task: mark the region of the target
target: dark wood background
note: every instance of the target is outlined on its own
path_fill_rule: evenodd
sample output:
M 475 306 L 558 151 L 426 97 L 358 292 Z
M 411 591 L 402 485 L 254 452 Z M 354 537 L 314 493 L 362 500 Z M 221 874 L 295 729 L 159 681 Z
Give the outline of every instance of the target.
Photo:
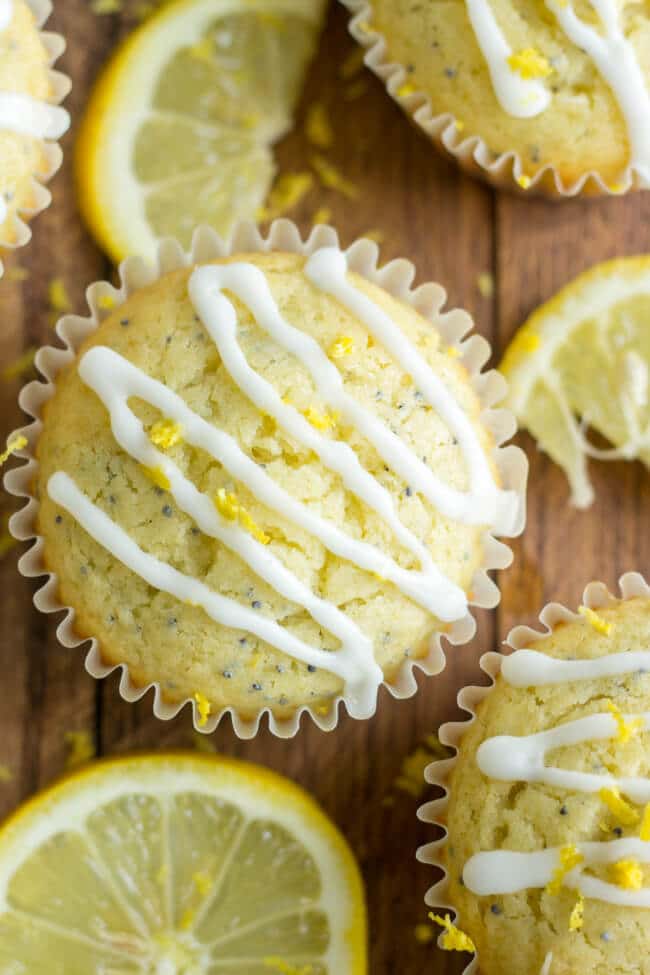
M 265 732 L 250 744 L 238 741 L 226 723 L 213 736 L 217 751 L 264 763 L 294 779 L 313 792 L 346 834 L 362 865 L 368 892 L 372 975 L 410 975 L 459 973 L 467 956 L 450 956 L 416 941 L 413 927 L 427 917 L 422 897 L 433 879 L 431 869 L 415 862 L 415 850 L 433 834 L 415 818 L 419 800 L 393 789 L 403 760 L 439 723 L 457 716 L 457 689 L 480 678 L 477 662 L 481 652 L 496 647 L 515 623 L 532 622 L 545 602 L 553 598 L 577 605 L 585 583 L 597 577 L 613 587 L 623 570 L 650 571 L 650 476 L 640 464 L 595 465 L 597 501 L 587 513 L 571 509 L 564 477 L 525 435 L 519 439 L 531 460 L 528 527 L 516 545 L 514 566 L 499 575 L 503 598 L 497 612 L 480 614 L 478 635 L 471 645 L 451 652 L 445 675 L 421 681 L 417 697 L 398 703 L 382 690 L 378 716 L 365 724 L 343 718 L 336 732 L 326 736 L 307 723 L 295 741 L 278 741 Z M 317 206 L 329 207 L 344 244 L 371 228 L 384 232 L 383 258 L 407 257 L 416 264 L 420 281 L 435 279 L 447 286 L 450 304 L 465 306 L 475 315 L 478 330 L 493 343 L 495 363 L 516 328 L 533 308 L 579 272 L 600 260 L 650 250 L 650 193 L 609 200 L 550 203 L 495 192 L 463 175 L 440 157 L 387 96 L 380 82 L 366 71 L 367 90 L 354 100 L 343 100 L 348 84 L 340 76 L 341 62 L 352 49 L 343 9 L 335 4 L 304 94 L 303 111 L 316 98 L 324 100 L 334 121 L 336 139 L 329 157 L 364 190 L 353 203 L 333 191 L 316 190 L 291 215 L 306 230 Z M 151 696 L 134 706 L 120 701 L 115 678 L 97 684 L 83 670 L 83 652 L 63 650 L 55 639 L 55 620 L 38 614 L 32 605 L 33 585 L 17 576 L 15 548 L 0 561 L 0 763 L 8 767 L 12 778 L 0 784 L 0 816 L 58 775 L 66 764 L 66 731 L 88 730 L 100 755 L 192 745 L 189 711 L 167 725 L 151 717 Z M 92 81 L 117 40 L 133 26 L 136 3 L 126 0 L 123 14 L 97 17 L 86 0 L 55 0 L 56 11 L 49 26 L 68 37 L 68 49 L 60 65 L 74 79 L 67 105 L 74 123 L 64 142 L 66 164 L 53 183 L 54 204 L 34 222 L 34 241 L 5 262 L 29 270 L 27 281 L 0 281 L 0 369 L 28 347 L 52 341 L 48 282 L 62 276 L 77 311 L 85 312 L 84 290 L 91 281 L 111 275 L 112 268 L 85 232 L 77 213 L 69 163 L 77 126 Z M 277 149 L 281 170 L 305 168 L 312 151 L 299 125 Z M 22 422 L 15 400 L 21 380 L 0 382 L 1 436 Z M 494 274 L 495 296 L 483 298 L 476 285 L 479 273 Z M 12 508 L 10 498 L 2 497 L 3 516 Z

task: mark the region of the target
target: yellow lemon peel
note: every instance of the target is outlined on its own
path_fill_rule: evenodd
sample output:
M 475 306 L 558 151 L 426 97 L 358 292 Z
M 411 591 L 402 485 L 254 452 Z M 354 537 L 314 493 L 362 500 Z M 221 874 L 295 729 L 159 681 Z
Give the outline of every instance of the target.
M 322 149 L 326 149 L 330 148 L 334 140 L 334 136 L 330 120 L 325 105 L 321 102 L 314 102 L 308 109 L 305 125 L 305 132 L 308 140 L 314 145 Z
M 287 173 L 280 177 L 271 191 L 266 205 L 259 208 L 257 212 L 257 220 L 262 221 L 273 220 L 295 207 L 312 188 L 314 180 L 313 175 L 307 171 Z
M 521 174 L 516 180 L 516 181 L 521 188 L 525 190 L 529 188 L 531 184 L 532 180 L 529 176 L 525 174 Z
M 0 783 L 6 783 L 10 782 L 13 778 L 13 774 L 10 768 L 6 765 L 0 763 Z
M 578 609 L 579 614 L 601 635 L 609 635 L 612 629 L 613 624 L 606 621 L 603 617 L 587 606 L 581 605 Z
M 123 11 L 124 4 L 123 0 L 92 0 L 91 7 L 92 12 L 97 15 L 105 15 L 117 13 Z
M 429 918 L 444 929 L 444 933 L 441 939 L 440 944 L 444 951 L 464 951 L 475 953 L 476 949 L 474 944 L 470 937 L 455 926 L 447 914 L 444 918 L 430 912 Z
M 336 359 L 343 358 L 351 354 L 354 348 L 354 340 L 349 336 L 344 335 L 337 338 L 330 347 L 328 354 L 331 358 Z
M 162 490 L 169 491 L 171 485 L 169 480 L 161 467 L 148 467 L 142 464 L 142 468 L 145 474 L 154 484 L 156 486 Z
M 650 842 L 650 803 L 648 803 L 645 808 L 643 815 L 640 833 L 640 839 L 644 842 Z
M 611 875 L 614 882 L 618 886 L 624 889 L 633 890 L 640 890 L 643 886 L 644 881 L 642 868 L 636 860 L 621 860 L 614 864 L 611 869 Z
M 48 298 L 50 307 L 53 312 L 63 313 L 71 310 L 71 303 L 64 280 L 59 277 L 51 280 L 48 287 Z
M 65 734 L 64 739 L 67 749 L 67 753 L 65 765 L 67 769 L 75 768 L 86 763 L 95 757 L 96 751 L 96 747 L 90 732 L 84 730 L 80 731 L 70 731 Z
M 584 896 L 579 892 L 576 903 L 572 910 L 569 920 L 569 930 L 572 932 L 580 931 L 583 927 L 584 923 Z
M 312 217 L 312 224 L 327 224 L 331 222 L 332 216 L 332 212 L 329 208 L 321 207 L 315 211 Z
M 494 296 L 495 284 L 493 273 L 486 271 L 480 273 L 477 278 L 477 288 L 482 297 L 488 299 Z
M 182 440 L 183 428 L 181 424 L 168 419 L 164 419 L 153 424 L 149 432 L 149 437 L 152 443 L 163 450 L 167 450 L 179 444 Z
M 394 781 L 395 788 L 408 793 L 416 798 L 420 797 L 426 788 L 426 783 L 424 777 L 425 770 L 432 760 L 431 754 L 425 747 L 419 746 L 403 760 L 400 774 Z
M 22 449 L 26 446 L 28 442 L 26 437 L 22 435 L 16 434 L 11 437 L 7 442 L 7 447 L 0 455 L 0 466 L 6 462 L 10 456 L 17 451 Z
M 2 374 L 3 379 L 7 381 L 18 377 L 32 368 L 37 350 L 36 346 L 32 346 L 27 349 L 21 355 L 4 367 Z
M 339 417 L 338 413 L 329 414 L 320 412 L 311 405 L 304 411 L 304 415 L 308 422 L 318 430 L 322 432 L 327 432 L 334 428 L 338 421 Z
M 213 503 L 222 517 L 230 521 L 236 521 L 258 541 L 264 545 L 268 545 L 271 539 L 257 524 L 247 510 L 241 506 L 236 494 L 221 488 L 213 499 Z
M 624 825 L 632 827 L 638 824 L 640 817 L 636 809 L 627 802 L 621 795 L 619 790 L 615 788 L 602 788 L 599 793 L 599 797 L 618 821 Z
M 559 857 L 560 863 L 555 869 L 551 880 L 546 888 L 547 892 L 554 895 L 559 894 L 563 884 L 564 878 L 576 867 L 584 862 L 584 855 L 572 844 L 562 847 L 559 853 Z
M 617 725 L 618 731 L 616 740 L 623 744 L 628 742 L 642 731 L 644 730 L 645 724 L 644 720 L 640 718 L 626 719 L 620 710 L 613 701 L 609 701 L 607 706 Z
M 422 923 L 415 926 L 414 931 L 414 935 L 417 942 L 423 945 L 430 944 L 433 940 L 435 934 L 434 930 L 429 924 Z
M 546 78 L 554 71 L 545 55 L 544 57 L 535 47 L 528 47 L 512 54 L 508 57 L 508 65 L 525 80 L 542 79 Z
M 103 294 L 98 298 L 97 303 L 98 307 L 103 310 L 112 310 L 116 305 L 116 300 L 112 295 L 108 294 Z
M 198 711 L 198 723 L 199 727 L 203 727 L 206 725 L 211 712 L 211 703 L 201 692 L 197 692 L 193 695 L 196 702 Z
M 413 94 L 417 91 L 417 87 L 410 82 L 406 82 L 397 88 L 396 93 L 398 97 L 407 97 Z
M 322 156 L 318 155 L 314 155 L 310 161 L 321 183 L 325 188 L 334 190 L 340 192 L 345 196 L 351 199 L 355 199 L 359 194 L 359 190 L 356 185 L 344 177 L 338 169 L 330 162 Z

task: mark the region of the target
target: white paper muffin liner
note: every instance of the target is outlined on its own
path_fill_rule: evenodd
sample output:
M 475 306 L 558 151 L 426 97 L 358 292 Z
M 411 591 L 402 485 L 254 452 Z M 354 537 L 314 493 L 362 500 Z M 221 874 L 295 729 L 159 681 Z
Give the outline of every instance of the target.
M 422 805 L 418 811 L 418 818 L 422 821 L 436 826 L 445 831 L 443 838 L 420 847 L 416 855 L 419 861 L 437 868 L 444 876 L 428 890 L 425 900 L 427 906 L 456 914 L 456 924 L 462 929 L 464 920 L 457 908 L 449 902 L 448 875 L 441 861 L 441 855 L 447 842 L 446 820 L 450 793 L 450 782 L 463 738 L 476 719 L 478 707 L 493 690 L 505 655 L 495 652 L 490 652 L 483 655 L 480 661 L 481 670 L 490 678 L 489 686 L 467 686 L 460 691 L 457 698 L 458 706 L 470 715 L 466 720 L 444 724 L 439 730 L 439 739 L 442 744 L 454 750 L 456 754 L 449 759 L 432 762 L 425 771 L 426 781 L 443 789 L 445 793 L 441 798 Z M 529 648 L 552 635 L 559 624 L 583 619 L 560 603 L 549 603 L 540 612 L 539 619 L 544 629 L 540 631 L 527 626 L 517 626 L 510 631 L 504 643 L 514 651 Z M 604 583 L 597 581 L 591 582 L 584 590 L 582 604 L 595 611 L 635 597 L 650 597 L 650 586 L 639 572 L 628 572 L 619 579 L 621 596 L 617 597 L 610 592 Z M 477 953 L 464 970 L 463 975 L 480 975 L 480 959 Z
M 413 122 L 423 130 L 438 149 L 448 157 L 452 157 L 463 170 L 499 188 L 507 189 L 523 195 L 539 195 L 558 198 L 579 196 L 622 195 L 634 189 L 650 188 L 636 168 L 629 165 L 617 180 L 615 188 L 607 184 L 596 170 L 584 173 L 577 180 L 567 183 L 553 165 L 549 164 L 541 168 L 530 180 L 525 189 L 517 182 L 524 173 L 521 156 L 513 150 L 496 156 L 481 137 L 458 130 L 454 114 L 448 113 L 434 115 L 429 96 L 423 91 L 411 91 L 407 94 L 400 94 L 399 90 L 407 82 L 412 86 L 412 79 L 404 65 L 390 60 L 388 44 L 385 37 L 372 26 L 372 9 L 368 0 L 340 0 L 352 15 L 349 26 L 350 33 L 366 50 L 364 62 L 385 84 L 388 92 Z
M 33 206 L 28 209 L 21 209 L 14 215 L 13 228 L 15 236 L 10 240 L 5 240 L 0 235 L 0 278 L 3 273 L 1 254 L 3 250 L 14 250 L 26 245 L 30 241 L 32 234 L 28 222 L 50 205 L 52 197 L 50 192 L 44 184 L 52 178 L 62 164 L 63 154 L 58 141 L 48 141 L 42 143 L 46 164 L 44 172 L 34 177 L 32 182 Z M 51 86 L 51 95 L 47 103 L 59 106 L 71 89 L 71 81 L 66 75 L 51 68 L 66 49 L 66 42 L 60 34 L 40 29 L 41 39 L 49 55 L 49 70 L 48 75 Z M 42 28 L 52 12 L 52 0 L 25 0 L 34 14 L 38 28 Z
M 16 454 L 28 463 L 5 474 L 5 485 L 10 494 L 27 499 L 27 504 L 10 519 L 10 532 L 19 541 L 35 541 L 18 563 L 21 574 L 30 578 L 49 575 L 34 597 L 35 606 L 44 613 L 66 612 L 56 631 L 59 642 L 72 649 L 87 641 L 75 631 L 75 611 L 58 600 L 56 575 L 48 574 L 43 559 L 44 540 L 34 531 L 38 504 L 31 492 L 37 470 L 34 449 L 42 428 L 41 411 L 44 403 L 54 395 L 57 373 L 71 361 L 83 341 L 110 312 L 102 300 L 109 296 L 116 308 L 135 292 L 170 271 L 238 253 L 281 251 L 307 255 L 324 246 L 339 246 L 335 229 L 323 225 L 315 227 L 305 242 L 293 222 L 277 219 L 264 238 L 253 223 L 240 223 L 227 243 L 207 226 L 196 230 L 189 255 L 174 240 L 160 242 L 157 266 L 148 265 L 138 257 L 129 258 L 120 265 L 120 287 L 116 289 L 106 282 L 95 283 L 86 290 L 90 316 L 65 315 L 55 327 L 64 348 L 41 347 L 34 362 L 46 381 L 33 381 L 21 389 L 19 405 L 34 421 L 16 432 L 27 437 L 28 445 Z M 469 314 L 459 310 L 441 311 L 447 296 L 440 285 L 428 283 L 412 289 L 415 270 L 410 261 L 398 259 L 378 268 L 379 248 L 372 241 L 360 239 L 346 250 L 350 268 L 411 306 L 436 323 L 445 343 L 456 348 L 483 406 L 481 418 L 495 440 L 494 459 L 504 488 L 516 492 L 520 502 L 512 536 L 520 534 L 524 527 L 527 463 L 524 453 L 514 445 L 502 446 L 515 433 L 516 423 L 511 413 L 493 407 L 506 396 L 506 381 L 497 371 L 481 372 L 491 352 L 488 342 L 478 335 L 464 337 L 473 325 Z M 226 713 L 230 714 L 235 732 L 241 739 L 255 736 L 266 713 L 271 731 L 279 737 L 291 737 L 298 731 L 302 714 L 305 710 L 323 731 L 332 730 L 338 723 L 339 704 L 346 702 L 343 694 L 324 717 L 303 706 L 289 719 L 277 719 L 267 707 L 250 720 L 228 707 L 212 714 L 205 725 L 199 728 L 195 701 L 193 722 L 198 731 L 212 732 Z M 441 643 L 443 634 L 454 645 L 465 643 L 475 634 L 475 620 L 469 614 L 432 638 L 427 657 L 405 662 L 387 688 L 396 698 L 408 698 L 416 692 L 417 685 L 413 671 L 416 667 L 429 675 L 438 674 L 446 665 Z M 121 668 L 120 694 L 128 702 L 138 701 L 153 687 L 153 712 L 163 721 L 175 717 L 188 701 L 171 703 L 165 699 L 158 683 L 138 687 L 131 678 L 127 665 L 106 665 L 97 639 L 92 639 L 86 659 L 87 672 L 100 679 Z M 511 549 L 488 533 L 484 542 L 484 565 L 472 582 L 472 606 L 495 607 L 501 595 L 486 571 L 508 566 L 512 559 Z

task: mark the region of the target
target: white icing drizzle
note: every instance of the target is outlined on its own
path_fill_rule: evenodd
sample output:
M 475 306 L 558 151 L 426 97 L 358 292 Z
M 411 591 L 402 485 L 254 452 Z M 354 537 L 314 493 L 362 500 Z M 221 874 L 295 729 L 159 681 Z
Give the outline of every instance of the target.
M 463 881 L 466 887 L 478 896 L 509 895 L 528 889 L 547 887 L 560 863 L 560 847 L 525 853 L 506 851 L 479 852 L 466 863 L 463 873 Z M 624 838 L 613 841 L 577 843 L 576 848 L 585 860 L 563 877 L 563 886 L 580 891 L 584 897 L 625 907 L 650 908 L 650 887 L 637 890 L 625 889 L 586 873 L 589 867 L 615 864 L 622 860 L 634 860 L 642 864 L 650 864 L 650 843 L 634 838 Z
M 275 622 L 208 589 L 205 585 L 147 554 L 61 471 L 48 481 L 49 496 L 68 510 L 95 540 L 152 586 L 202 606 L 215 622 L 254 633 L 285 654 L 335 673 L 344 680 L 351 713 L 362 718 L 372 713 L 382 676 L 371 642 L 345 613 L 332 603 L 318 597 L 275 557 L 272 551 L 235 523 L 221 517 L 209 496 L 199 492 L 166 455 L 155 448 L 128 403 L 131 396 L 146 401 L 183 428 L 183 440 L 206 451 L 263 503 L 315 536 L 333 553 L 365 570 L 382 575 L 429 612 L 449 622 L 467 613 L 466 594 L 439 571 L 426 547 L 399 519 L 391 495 L 361 464 L 349 445 L 324 436 L 250 367 L 239 344 L 236 309 L 223 290 L 227 289 L 249 306 L 260 328 L 305 364 L 323 400 L 356 426 L 393 468 L 443 512 L 462 521 L 496 527 L 511 526 L 519 503 L 515 492 L 499 491 L 476 433 L 451 394 L 383 312 L 346 282 L 347 259 L 332 247 L 315 253 L 305 269 L 312 282 L 345 303 L 398 361 L 456 436 L 466 459 L 471 485 L 469 493 L 454 491 L 438 480 L 393 433 L 345 393 L 340 375 L 315 340 L 282 319 L 263 272 L 247 263 L 198 267 L 190 278 L 188 294 L 220 354 L 222 363 L 238 387 L 258 407 L 341 476 L 347 488 L 382 517 L 404 547 L 416 557 L 422 571 L 405 570 L 374 546 L 355 539 L 290 496 L 226 434 L 194 413 L 179 396 L 110 349 L 96 346 L 82 357 L 78 373 L 109 410 L 112 430 L 118 444 L 143 466 L 162 470 L 177 506 L 195 521 L 204 533 L 220 540 L 286 599 L 304 608 L 320 626 L 340 640 L 340 649 L 330 652 L 307 646 Z
M 9 25 L 13 16 L 13 0 L 0 0 L 0 30 L 6 29 Z
M 541 114 L 550 104 L 551 96 L 545 85 L 537 80 L 524 78 L 511 67 L 508 60 L 513 52 L 498 24 L 496 17 L 487 0 L 466 0 L 467 12 L 478 43 L 487 64 L 496 96 L 505 112 L 514 117 L 521 118 L 530 118 Z
M 66 110 L 58 106 L 49 104 L 24 93 L 2 91 L 0 95 L 0 129 L 9 130 L 17 134 L 48 140 L 58 139 L 66 132 L 69 125 L 69 116 Z
M 503 679 L 513 687 L 528 687 L 550 685 L 568 682 L 593 680 L 641 672 L 650 672 L 650 651 L 641 651 L 610 654 L 593 659 L 567 660 L 558 659 L 530 649 L 522 649 L 504 658 L 501 668 Z
M 368 667 L 360 666 L 362 649 L 349 644 L 335 652 L 324 651 L 304 643 L 270 618 L 212 590 L 197 579 L 182 573 L 141 549 L 133 539 L 82 492 L 71 478 L 63 472 L 57 472 L 50 477 L 47 487 L 49 496 L 62 507 L 101 545 L 117 559 L 157 590 L 169 593 L 181 601 L 200 606 L 214 621 L 228 627 L 248 631 L 284 653 L 306 663 L 321 667 L 340 676 L 345 683 L 350 697 L 350 713 L 357 717 L 368 717 L 374 710 L 377 687 L 383 678 L 380 669 L 375 684 L 375 694 L 369 694 Z
M 636 168 L 646 183 L 650 181 L 650 91 L 633 45 L 622 31 L 619 0 L 588 0 L 601 21 L 602 31 L 577 17 L 572 1 L 544 0 L 571 42 L 588 54 L 616 99 L 626 123 L 630 145 L 630 165 Z M 524 79 L 507 64 L 512 51 L 487 0 L 466 0 L 468 15 L 490 73 L 495 93 L 503 109 L 513 117 L 524 118 L 536 116 L 549 106 L 551 99 L 548 89 L 539 80 Z

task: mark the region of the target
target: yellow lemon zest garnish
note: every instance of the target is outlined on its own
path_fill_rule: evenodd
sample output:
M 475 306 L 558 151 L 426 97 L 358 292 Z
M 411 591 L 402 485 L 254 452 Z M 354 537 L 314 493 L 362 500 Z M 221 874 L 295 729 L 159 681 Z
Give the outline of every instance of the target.
M 322 149 L 326 149 L 330 148 L 334 140 L 332 128 L 325 106 L 322 102 L 314 102 L 309 108 L 305 124 L 305 132 L 309 141 L 314 145 Z
M 275 219 L 296 206 L 309 191 L 313 185 L 313 176 L 309 171 L 286 173 L 281 176 L 271 191 L 266 205 L 259 208 L 257 212 L 257 220 L 262 221 Z
M 327 355 L 335 359 L 342 358 L 351 354 L 354 347 L 353 339 L 349 336 L 344 335 L 336 339 L 332 344 Z
M 640 890 L 643 886 L 644 881 L 642 868 L 636 860 L 620 860 L 611 867 L 611 875 L 614 882 L 622 888 L 630 890 Z
M 394 781 L 395 788 L 408 793 L 416 798 L 420 797 L 426 788 L 426 783 L 424 777 L 424 771 L 431 762 L 432 758 L 430 753 L 423 747 L 419 746 L 403 760 L 399 776 Z
M 316 155 L 311 158 L 311 163 L 322 185 L 326 188 L 338 191 L 352 200 L 357 197 L 359 193 L 358 187 L 350 181 L 346 179 L 334 165 L 326 159 L 320 155 Z
M 191 928 L 194 921 L 194 912 L 188 908 L 184 912 L 180 920 L 179 925 L 182 930 L 188 930 Z
M 396 90 L 396 94 L 400 97 L 406 97 L 410 95 L 415 93 L 417 89 L 413 84 L 409 82 L 405 82 Z
M 433 913 L 429 913 L 429 918 L 445 930 L 440 943 L 443 950 L 452 951 L 465 951 L 475 953 L 476 949 L 472 940 L 452 923 L 448 915 L 443 918 Z
M 639 821 L 639 813 L 627 801 L 623 799 L 618 789 L 614 788 L 602 788 L 599 793 L 599 797 L 603 803 L 607 806 L 616 819 L 626 826 L 635 826 Z
M 6 281 L 21 282 L 29 278 L 30 273 L 29 270 L 16 264 L 15 266 L 6 268 L 4 277 Z
M 449 346 L 444 350 L 446 354 L 453 358 L 460 358 L 460 353 L 459 349 L 454 346 Z
M 0 466 L 5 463 L 10 456 L 15 452 L 25 447 L 28 443 L 27 438 L 22 435 L 14 435 L 8 440 L 6 449 L 0 455 Z
M 92 12 L 97 15 L 104 15 L 122 12 L 124 4 L 122 0 L 92 0 L 91 7 Z
M 153 424 L 149 433 L 149 437 L 152 443 L 163 450 L 167 450 L 175 446 L 182 441 L 182 437 L 183 429 L 181 424 L 168 419 L 164 419 Z
M 98 307 L 103 310 L 110 310 L 114 308 L 116 304 L 115 298 L 109 294 L 103 294 L 98 298 L 97 303 Z
M 61 313 L 69 311 L 71 307 L 71 303 L 65 283 L 62 278 L 55 278 L 50 281 L 48 288 L 48 294 L 49 304 L 52 311 Z
M 202 897 L 206 897 L 211 891 L 213 884 L 211 879 L 207 873 L 203 872 L 197 872 L 192 875 L 192 879 L 198 891 Z
M 332 215 L 332 211 L 328 208 L 322 207 L 315 211 L 312 217 L 312 224 L 327 224 L 331 221 Z
M 415 938 L 418 943 L 424 945 L 431 943 L 434 937 L 434 929 L 428 924 L 421 923 L 415 926 L 414 933 Z
M 579 931 L 583 928 L 584 920 L 584 896 L 579 892 L 576 903 L 571 913 L 569 921 L 569 930 L 573 932 Z
M 259 527 L 246 509 L 242 507 L 236 495 L 221 488 L 213 499 L 216 508 L 223 517 L 231 521 L 236 521 L 258 541 L 264 545 L 270 544 L 271 538 Z
M 459 119 L 455 119 L 454 124 L 457 130 L 460 132 L 464 131 L 465 127 L 465 123 Z
M 171 485 L 169 480 L 161 467 L 148 467 L 142 464 L 142 469 L 146 475 L 156 486 L 165 491 L 169 490 Z
M 553 873 L 552 879 L 547 886 L 546 889 L 549 894 L 559 894 L 565 877 L 568 874 L 576 867 L 584 862 L 584 856 L 575 846 L 570 844 L 561 848 L 559 852 L 560 863 Z
M 198 722 L 199 727 L 203 727 L 206 725 L 211 712 L 211 703 L 202 693 L 196 692 L 194 696 L 195 702 L 196 700 L 199 715 Z
M 0 764 L 0 783 L 7 783 L 13 779 L 13 774 L 10 768 L 4 764 Z
M 601 616 L 593 610 L 586 606 L 582 605 L 578 609 L 579 614 L 584 617 L 587 622 L 599 633 L 602 635 L 609 635 L 612 629 L 613 624 L 609 623 Z
M 477 278 L 477 287 L 482 297 L 487 298 L 491 298 L 494 294 L 495 283 L 493 273 L 486 271 L 480 273 Z
M 645 726 L 645 721 L 641 718 L 637 718 L 626 720 L 623 714 L 613 701 L 609 701 L 607 706 L 617 725 L 618 731 L 616 740 L 624 744 L 641 732 Z
M 19 376 L 28 371 L 33 365 L 37 349 L 33 346 L 28 348 L 25 352 L 7 365 L 2 372 L 2 376 L 4 380 L 10 380 Z
M 363 48 L 355 47 L 342 63 L 339 70 L 339 76 L 345 80 L 350 80 L 360 73 L 364 66 L 364 62 L 365 52 Z
M 312 975 L 313 971 L 313 967 L 310 963 L 300 967 L 292 965 L 280 958 L 270 956 L 263 959 L 264 966 L 274 970 L 282 975 Z
M 614 183 L 608 187 L 611 193 L 620 193 L 624 192 L 625 188 L 624 184 L 620 183 Z
M 322 705 L 316 708 L 316 713 L 321 716 L 325 716 L 329 713 L 330 709 L 327 705 Z
M 648 803 L 645 808 L 642 820 L 640 835 L 640 839 L 644 842 L 650 842 L 650 803 Z
M 521 188 L 525 190 L 529 188 L 532 182 L 530 177 L 526 174 L 522 174 L 515 180 Z
M 64 739 L 67 747 L 66 768 L 71 769 L 86 763 L 95 757 L 96 751 L 95 745 L 90 733 L 82 730 L 83 731 L 70 731 L 65 734 Z
M 339 417 L 338 413 L 331 414 L 327 413 L 321 413 L 311 405 L 303 414 L 310 424 L 320 431 L 326 432 L 335 427 Z
M 539 51 L 531 47 L 512 54 L 508 57 L 508 65 L 523 78 L 527 80 L 546 78 L 553 72 L 553 70 L 548 60 Z

